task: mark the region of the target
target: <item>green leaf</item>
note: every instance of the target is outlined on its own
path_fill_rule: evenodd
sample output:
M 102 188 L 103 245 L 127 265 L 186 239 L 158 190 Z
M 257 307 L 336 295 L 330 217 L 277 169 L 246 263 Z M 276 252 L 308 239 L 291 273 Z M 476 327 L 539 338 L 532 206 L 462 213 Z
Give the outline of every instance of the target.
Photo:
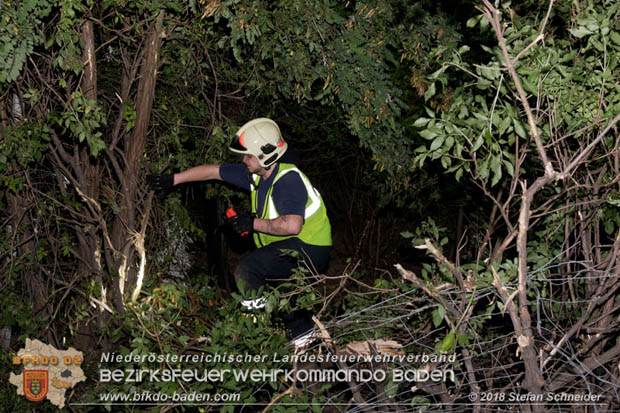
M 527 135 L 523 126 L 517 119 L 514 119 L 513 124 L 515 131 L 519 137 L 524 138 L 524 139 L 527 138 Z
M 430 129 L 426 129 L 420 132 L 420 136 L 428 140 L 434 139 L 438 134 L 437 132 Z
M 524 90 L 530 93 L 535 96 L 538 96 L 538 90 L 535 84 L 536 82 L 536 76 L 532 75 L 533 76 L 523 77 L 522 80 Z
M 387 396 L 392 398 L 397 396 L 400 384 L 400 382 L 398 382 L 394 381 L 392 376 L 391 375 L 388 377 L 388 381 L 385 387 L 385 393 Z
M 468 346 L 470 344 L 469 337 L 467 334 L 459 334 L 457 337 L 457 342 L 459 346 L 464 347 Z
M 436 92 L 435 83 L 432 83 L 427 89 L 424 95 L 425 102 L 426 100 L 427 102 L 430 98 L 434 96 Z
M 586 27 L 581 26 L 579 27 L 574 29 L 570 29 L 569 32 L 574 36 L 578 38 L 583 38 L 583 37 L 593 33 L 592 31 L 587 29 Z
M 493 177 L 492 179 L 491 186 L 493 186 L 497 184 L 501 178 L 502 177 L 501 164 L 501 155 L 500 155 L 492 157 L 491 160 L 490 165 L 493 173 Z
M 458 168 L 460 169 L 457 169 L 455 174 L 455 178 L 457 182 L 460 182 L 460 178 L 462 177 L 463 173 L 463 168 Z
M 439 136 L 433 140 L 430 146 L 430 151 L 433 151 L 441 147 L 443 144 L 445 137 L 443 136 Z
M 509 161 L 505 159 L 503 161 L 504 166 L 505 166 L 507 171 L 510 176 L 514 176 L 514 168 L 513 164 Z
M 472 148 L 472 152 L 476 152 L 482 145 L 484 142 L 483 132 L 478 137 Z
M 476 26 L 480 21 L 480 19 L 483 17 L 480 15 L 469 18 L 468 21 L 467 19 L 466 25 L 468 28 L 472 28 Z
M 489 158 L 486 158 L 480 165 L 477 170 L 478 176 L 482 179 L 487 179 L 489 175 Z
M 432 313 L 433 323 L 435 327 L 437 327 L 442 324 L 446 311 L 444 307 L 440 304 Z
M 448 169 L 450 166 L 452 161 L 450 157 L 448 156 L 442 156 L 441 159 L 441 164 L 444 169 Z
M 444 146 L 446 151 L 451 149 L 454 144 L 455 140 L 453 136 L 448 136 L 445 142 L 445 144 Z
M 489 21 L 488 19 L 483 17 L 480 21 L 480 31 L 482 32 L 486 31 L 489 27 Z
M 427 125 L 430 121 L 430 119 L 421 117 L 422 118 L 418 118 L 414 123 L 414 126 L 417 127 L 423 127 Z
M 434 72 L 428 77 L 431 79 L 436 79 L 445 71 L 445 67 L 443 67 Z
M 455 338 L 455 332 L 453 329 L 443 340 L 440 345 L 439 350 L 441 352 L 447 352 L 453 349 Z
M 508 129 L 511 123 L 511 119 L 510 117 L 506 117 L 500 122 L 499 131 L 500 135 L 503 135 Z

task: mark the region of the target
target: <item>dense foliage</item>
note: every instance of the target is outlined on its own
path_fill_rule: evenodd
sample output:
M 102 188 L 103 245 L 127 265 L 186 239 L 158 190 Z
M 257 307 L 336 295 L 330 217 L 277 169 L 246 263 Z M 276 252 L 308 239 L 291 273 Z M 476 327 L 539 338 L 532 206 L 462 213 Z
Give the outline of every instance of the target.
M 323 350 L 338 352 L 369 340 L 391 340 L 402 354 L 455 353 L 456 381 L 414 386 L 392 380 L 364 385 L 273 382 L 150 383 L 139 390 L 172 393 L 239 391 L 243 403 L 273 404 L 278 411 L 343 411 L 349 404 L 400 403 L 403 410 L 441 403 L 448 411 L 460 408 L 471 391 L 521 388 L 530 393 L 590 390 L 604 395 L 606 409 L 619 409 L 618 275 L 620 243 L 618 122 L 620 110 L 620 5 L 604 0 L 499 2 L 373 0 L 368 2 L 223 0 L 178 1 L 0 0 L 0 178 L 2 231 L 0 250 L 1 343 L 0 407 L 21 411 L 30 406 L 7 382 L 11 356 L 28 337 L 87 352 L 86 376 L 97 377 L 100 352 L 127 354 L 290 354 L 286 338 L 273 313 L 289 299 L 272 290 L 267 315 L 253 319 L 240 313 L 227 266 L 239 258 L 234 239 L 227 239 L 220 227 L 222 206 L 247 202 L 242 194 L 213 183 L 189 185 L 170 194 L 153 194 L 144 183 L 148 173 L 181 170 L 198 164 L 234 161 L 226 149 L 237 126 L 256 116 L 277 119 L 288 142 L 302 153 L 300 165 L 323 193 L 334 228 L 335 247 L 329 274 L 307 281 L 308 270 L 301 267 L 293 282 L 301 293 L 298 305 L 312 310 L 334 340 L 323 337 Z M 107 385 L 91 382 L 69 402 L 88 402 L 107 392 L 136 390 L 130 383 Z M 532 411 L 557 411 L 563 406 L 531 404 Z M 266 363 L 236 367 L 282 368 L 294 366 Z

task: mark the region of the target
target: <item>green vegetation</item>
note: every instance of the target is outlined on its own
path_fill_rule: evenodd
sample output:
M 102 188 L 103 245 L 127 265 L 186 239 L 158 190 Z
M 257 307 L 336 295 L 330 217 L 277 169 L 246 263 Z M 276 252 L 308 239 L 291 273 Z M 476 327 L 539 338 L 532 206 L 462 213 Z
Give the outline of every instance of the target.
M 272 310 L 288 305 L 287 296 L 272 290 L 268 314 L 255 319 L 240 314 L 228 267 L 239 257 L 235 240 L 226 240 L 220 228 L 223 206 L 247 202 L 243 195 L 216 183 L 188 185 L 165 197 L 151 193 L 144 182 L 148 173 L 177 171 L 199 164 L 235 161 L 226 148 L 237 127 L 252 117 L 267 116 L 277 120 L 287 141 L 301 153 L 301 166 L 323 194 L 333 225 L 335 244 L 330 273 L 310 280 L 302 267 L 293 281 L 301 293 L 298 305 L 313 312 L 334 341 L 322 338 L 321 351 L 337 352 L 367 340 L 394 341 L 404 355 L 455 353 L 456 380 L 444 383 L 397 383 L 392 378 L 358 388 L 349 383 L 222 382 L 84 383 L 68 403 L 90 402 L 105 392 L 240 392 L 242 402 L 277 411 L 344 411 L 350 405 L 401 403 L 403 410 L 441 404 L 448 411 L 458 410 L 471 392 L 602 393 L 602 409 L 617 410 L 620 349 L 618 316 L 620 256 L 620 147 L 618 124 L 620 117 L 620 4 L 602 0 L 487 2 L 375 0 L 365 2 L 224 0 L 176 1 L 0 0 L 0 210 L 3 235 L 0 239 L 0 331 L 11 339 L 0 352 L 0 410 L 23 411 L 34 408 L 8 382 L 12 355 L 29 338 L 85 351 L 88 379 L 98 376 L 100 354 L 292 354 Z M 293 364 L 275 363 L 271 357 L 263 363 L 240 363 L 235 368 L 293 368 Z M 563 405 L 531 403 L 531 411 L 562 411 Z M 202 411 L 237 411 L 234 405 L 204 406 Z M 107 368 L 132 369 L 135 363 L 110 363 Z M 199 367 L 225 369 L 233 364 L 213 363 Z M 194 411 L 194 407 L 177 405 L 177 411 Z M 142 368 L 163 368 L 157 361 Z M 399 367 L 423 368 L 422 362 Z M 499 406 L 489 402 L 476 411 Z

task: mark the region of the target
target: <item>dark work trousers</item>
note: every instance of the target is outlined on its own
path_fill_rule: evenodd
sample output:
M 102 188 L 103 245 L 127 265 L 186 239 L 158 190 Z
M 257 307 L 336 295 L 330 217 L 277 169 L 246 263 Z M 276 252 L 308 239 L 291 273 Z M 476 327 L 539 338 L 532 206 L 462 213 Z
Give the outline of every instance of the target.
M 295 269 L 301 266 L 308 268 L 314 273 L 323 273 L 327 268 L 331 250 L 331 246 L 318 246 L 306 244 L 297 238 L 290 238 L 282 241 L 275 242 L 263 247 L 258 248 L 242 258 L 235 272 L 235 278 L 238 286 L 242 292 L 254 293 L 261 287 L 271 286 L 276 287 L 290 279 Z M 286 314 L 280 314 L 285 326 L 292 337 L 296 337 L 312 329 L 313 324 L 309 312 L 302 310 L 296 310 Z M 292 250 L 300 252 L 299 257 L 293 257 L 285 250 Z M 291 307 L 295 305 L 296 296 L 290 298 Z M 287 292 L 291 289 L 281 288 L 279 292 Z

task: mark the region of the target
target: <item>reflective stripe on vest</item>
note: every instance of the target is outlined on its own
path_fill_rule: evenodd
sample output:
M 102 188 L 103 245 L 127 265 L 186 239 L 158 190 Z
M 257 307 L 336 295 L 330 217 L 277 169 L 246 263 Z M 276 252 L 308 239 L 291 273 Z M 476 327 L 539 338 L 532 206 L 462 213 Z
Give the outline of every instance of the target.
M 261 214 L 256 217 L 264 219 L 275 219 L 280 216 L 275 207 L 272 196 L 272 192 L 275 185 L 283 176 L 292 171 L 297 173 L 304 185 L 307 195 L 307 200 L 304 213 L 304 223 L 301 231 L 298 235 L 282 236 L 277 236 L 255 232 L 254 237 L 255 242 L 258 247 L 267 245 L 275 241 L 282 240 L 287 238 L 296 237 L 309 244 L 316 245 L 332 245 L 331 236 L 331 226 L 327 217 L 324 204 L 319 193 L 311 184 L 309 180 L 294 164 L 279 164 L 278 171 L 266 193 L 264 202 L 261 209 Z M 259 208 L 258 201 L 258 187 L 261 177 L 254 174 L 252 177 L 253 181 L 251 185 L 252 191 L 251 202 L 252 200 L 252 213 L 256 214 Z
M 271 186 L 275 185 L 278 180 L 288 173 L 293 171 L 297 172 L 305 186 L 308 196 L 310 199 L 310 204 L 306 206 L 305 210 L 304 219 L 307 219 L 319 210 L 321 203 L 320 195 L 317 190 L 313 187 L 305 176 L 301 172 L 298 168 L 294 167 L 283 171 L 276 176 Z M 267 219 L 276 219 L 279 215 L 276 210 L 271 193 L 267 203 L 269 205 L 269 209 Z

